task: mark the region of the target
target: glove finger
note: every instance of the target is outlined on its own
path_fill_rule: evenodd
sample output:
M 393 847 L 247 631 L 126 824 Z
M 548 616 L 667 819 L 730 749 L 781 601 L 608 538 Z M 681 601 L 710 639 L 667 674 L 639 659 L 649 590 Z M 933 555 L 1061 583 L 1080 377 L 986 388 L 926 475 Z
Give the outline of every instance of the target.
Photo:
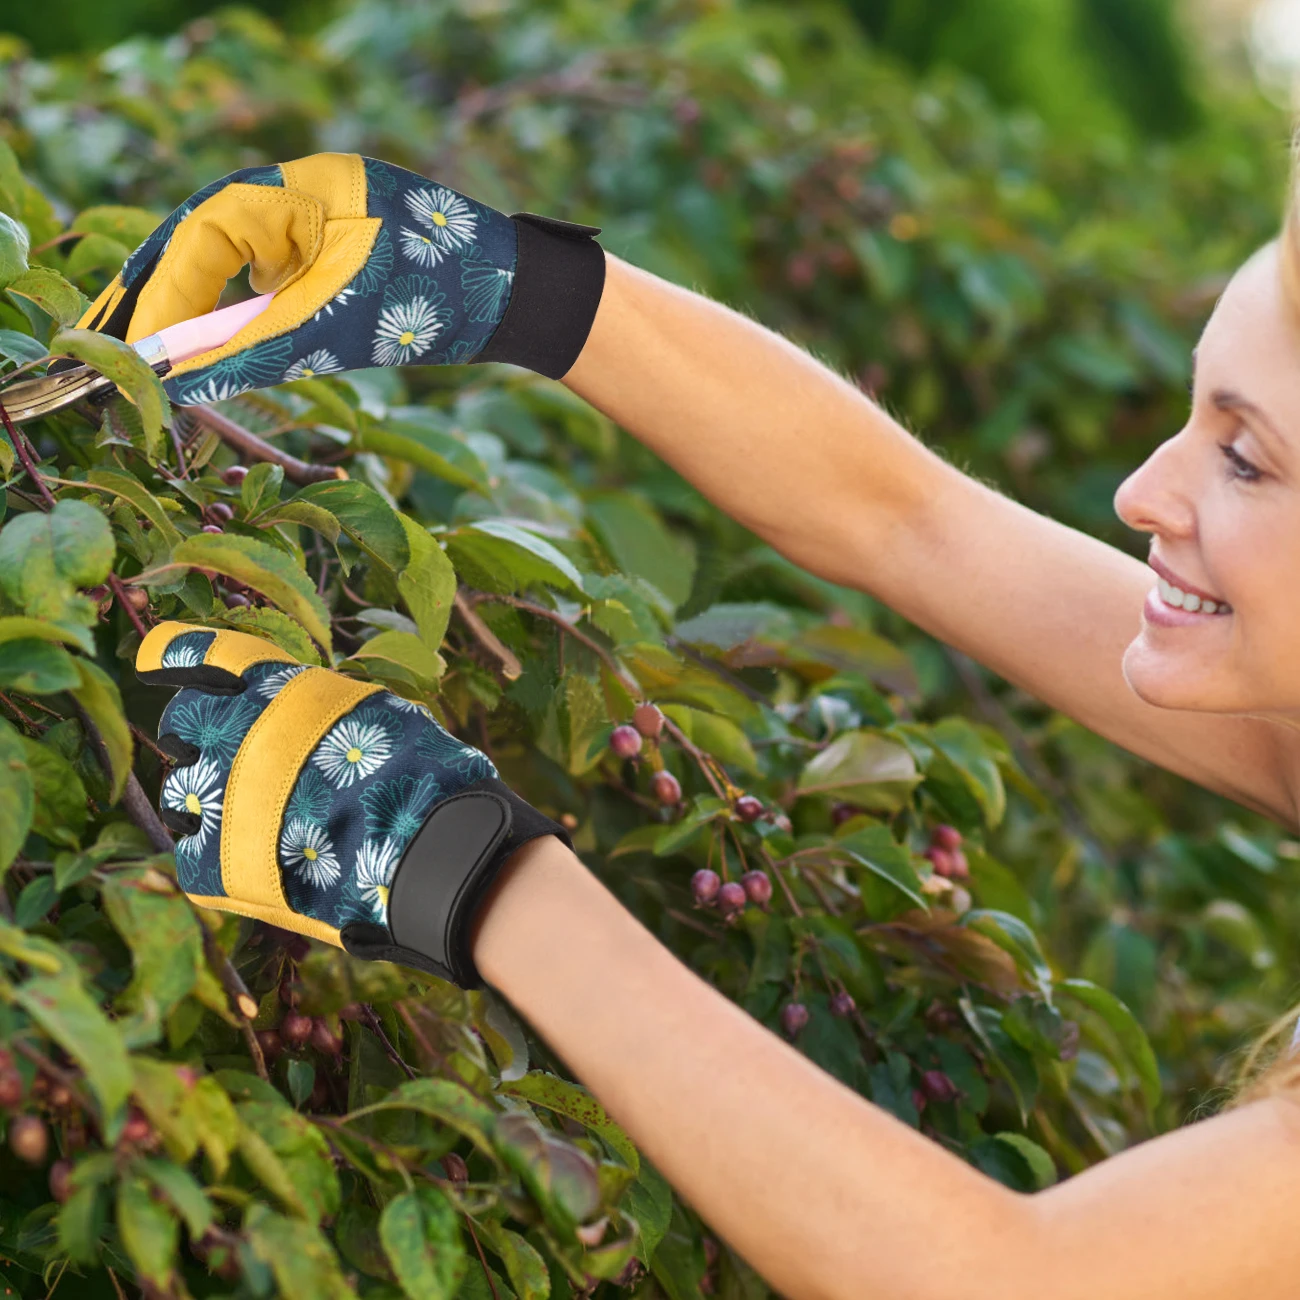
M 205 629 L 169 620 L 157 624 L 140 644 L 135 663 L 137 678 L 148 684 L 188 687 L 214 695 L 234 695 L 243 693 L 248 686 L 243 674 L 251 665 L 271 661 L 295 665 L 296 661 L 286 652 L 261 638 L 234 631 Z

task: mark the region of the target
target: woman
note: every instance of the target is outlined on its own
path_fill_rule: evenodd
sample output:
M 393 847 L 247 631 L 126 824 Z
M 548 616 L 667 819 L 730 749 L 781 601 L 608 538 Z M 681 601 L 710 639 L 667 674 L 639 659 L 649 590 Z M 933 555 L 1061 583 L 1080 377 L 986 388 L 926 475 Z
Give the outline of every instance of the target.
M 644 442 L 724 510 L 813 574 L 869 592 L 927 631 L 1127 749 L 1294 828 L 1300 764 L 1300 605 L 1288 585 L 1300 566 L 1300 230 L 1293 206 L 1279 241 L 1257 252 L 1232 279 L 1200 339 L 1190 420 L 1117 490 L 1120 518 L 1151 537 L 1149 566 L 1013 502 L 935 456 L 862 394 L 787 341 L 722 306 L 601 253 L 590 228 L 498 212 L 400 169 L 353 156 L 323 155 L 225 178 L 184 204 L 135 254 L 83 322 L 133 340 L 214 305 L 227 276 L 251 261 L 254 288 L 279 291 L 270 311 L 224 347 L 173 370 L 167 388 L 179 400 L 213 399 L 292 374 L 368 365 L 507 360 L 553 375 Z M 404 860 L 383 896 L 391 928 L 355 920 L 340 933 L 292 906 L 275 919 L 371 956 L 396 958 L 494 985 L 519 1009 L 702 1216 L 782 1294 L 794 1297 L 1080 1297 L 1294 1297 L 1300 1284 L 1300 1058 L 1285 1058 L 1228 1112 L 1141 1145 L 1033 1197 L 1011 1192 L 821 1072 L 681 965 L 594 879 L 546 821 L 516 800 L 516 830 L 465 831 L 465 851 L 440 849 L 458 901 L 417 896 Z M 193 658 L 166 648 L 175 626 L 140 655 L 145 679 L 197 686 Z M 272 777 L 281 740 L 302 763 L 316 741 L 257 722 L 245 747 Z M 279 821 L 258 829 L 228 796 L 221 834 L 255 836 L 274 874 Z M 170 797 L 172 825 L 193 839 L 209 834 L 197 794 L 177 786 Z M 466 792 L 493 787 L 503 807 L 515 799 L 469 752 Z M 266 916 L 236 888 L 205 903 Z M 226 670 L 208 658 L 208 689 L 244 689 Z M 361 743 L 343 739 L 335 763 L 369 761 Z M 411 929 L 426 910 L 440 916 L 438 933 Z

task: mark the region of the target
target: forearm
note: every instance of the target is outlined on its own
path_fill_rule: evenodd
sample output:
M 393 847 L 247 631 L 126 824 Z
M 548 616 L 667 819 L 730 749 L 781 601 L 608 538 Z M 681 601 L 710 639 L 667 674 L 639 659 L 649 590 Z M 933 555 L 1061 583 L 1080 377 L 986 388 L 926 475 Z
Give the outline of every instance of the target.
M 897 1300 L 1014 1295 L 1006 1286 L 1008 1261 L 1024 1261 L 1029 1229 L 1028 1201 L 1003 1188 L 828 1076 L 694 975 L 646 931 L 569 851 L 551 837 L 525 846 L 507 865 L 480 913 L 473 955 L 485 978 L 515 1005 L 699 1213 L 784 1296 L 810 1298 L 884 1296 Z
M 889 533 L 929 499 L 927 483 L 944 464 L 858 390 L 789 341 L 732 310 L 608 255 L 605 289 L 587 344 L 563 382 L 657 453 L 717 505 L 797 563 L 824 577 L 870 587 L 870 555 L 886 555 Z

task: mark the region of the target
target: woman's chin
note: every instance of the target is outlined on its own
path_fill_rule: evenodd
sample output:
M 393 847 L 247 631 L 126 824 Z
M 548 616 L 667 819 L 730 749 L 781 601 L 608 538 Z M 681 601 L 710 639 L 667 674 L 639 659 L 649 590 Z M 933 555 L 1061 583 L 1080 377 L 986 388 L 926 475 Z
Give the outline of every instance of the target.
M 1146 643 L 1140 634 L 1127 648 L 1122 663 L 1123 676 L 1132 691 L 1146 703 L 1158 708 L 1197 711 L 1217 711 L 1223 704 L 1216 700 L 1212 682 L 1205 671 L 1177 656 L 1158 650 Z

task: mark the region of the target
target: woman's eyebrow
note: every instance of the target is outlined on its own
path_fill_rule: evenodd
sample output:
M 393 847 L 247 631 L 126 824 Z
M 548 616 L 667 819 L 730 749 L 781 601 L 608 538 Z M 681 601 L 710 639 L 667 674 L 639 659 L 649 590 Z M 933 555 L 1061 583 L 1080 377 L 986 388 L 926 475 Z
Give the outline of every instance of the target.
M 1289 455 L 1291 450 L 1290 443 L 1257 405 L 1251 402 L 1235 391 L 1226 389 L 1216 389 L 1211 395 L 1211 401 L 1217 409 L 1225 411 L 1235 411 L 1249 415 L 1262 431 L 1268 434 L 1277 443 L 1280 454 Z

